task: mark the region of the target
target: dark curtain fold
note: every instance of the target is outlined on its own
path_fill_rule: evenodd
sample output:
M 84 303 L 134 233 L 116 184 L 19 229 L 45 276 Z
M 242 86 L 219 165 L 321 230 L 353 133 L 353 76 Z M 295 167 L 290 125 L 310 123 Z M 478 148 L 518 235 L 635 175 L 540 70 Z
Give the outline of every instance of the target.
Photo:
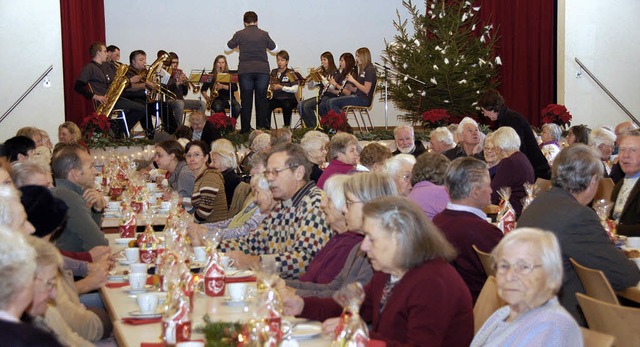
M 81 95 L 74 91 L 73 87 L 82 67 L 90 61 L 89 46 L 95 41 L 105 41 L 105 18 L 103 1 L 99 0 L 86 1 L 82 0 L 60 0 L 61 13 L 64 90 L 65 106 L 65 119 L 80 124 L 85 116 L 93 112 L 93 105 Z
M 497 44 L 497 53 L 501 58 L 502 62 L 499 91 L 504 96 L 506 103 L 510 108 L 519 112 L 534 126 L 541 126 L 541 119 L 540 112 L 547 104 L 555 102 L 556 72 L 556 30 L 555 26 L 556 10 L 555 0 L 481 0 L 476 2 L 476 6 L 482 6 L 480 13 L 483 22 L 492 22 L 494 26 L 498 26 L 500 39 Z

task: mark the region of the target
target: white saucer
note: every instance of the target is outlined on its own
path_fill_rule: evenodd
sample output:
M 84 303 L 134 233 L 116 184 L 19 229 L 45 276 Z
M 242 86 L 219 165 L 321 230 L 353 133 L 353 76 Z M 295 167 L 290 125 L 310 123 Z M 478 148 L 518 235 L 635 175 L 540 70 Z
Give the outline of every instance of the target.
M 135 238 L 119 238 L 115 239 L 116 244 L 126 245 L 131 241 L 133 241 L 137 239 Z
M 123 290 L 128 294 L 139 294 L 144 293 L 149 291 L 154 287 L 151 285 L 145 285 L 145 287 L 141 289 L 132 289 L 130 288 L 132 287 L 128 286 L 123 287 Z
M 163 313 L 162 312 L 148 313 L 143 313 L 138 310 L 136 310 L 128 313 L 131 317 L 140 318 L 157 318 L 162 317 Z
M 244 300 L 233 300 L 229 297 L 225 297 L 224 300 L 224 304 L 230 306 L 240 306 L 244 305 L 246 301 Z
M 322 326 L 318 323 L 303 323 L 295 326 L 292 333 L 291 337 L 295 339 L 309 339 L 318 336 L 322 333 Z
M 225 271 L 225 276 L 228 278 L 242 278 L 252 276 L 255 274 L 254 271 L 250 270 L 237 270 L 235 269 L 231 270 L 231 268 L 226 270 Z
M 120 259 L 118 260 L 121 266 L 122 265 L 130 265 L 138 262 L 136 261 L 131 261 L 124 259 Z

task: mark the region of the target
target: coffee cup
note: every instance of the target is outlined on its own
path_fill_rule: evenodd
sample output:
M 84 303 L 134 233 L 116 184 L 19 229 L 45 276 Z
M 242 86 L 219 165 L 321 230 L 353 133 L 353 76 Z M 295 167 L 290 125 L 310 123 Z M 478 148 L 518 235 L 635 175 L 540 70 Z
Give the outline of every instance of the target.
M 195 256 L 195 260 L 200 263 L 204 263 L 208 261 L 207 256 L 206 248 L 202 246 L 198 246 L 193 248 L 194 254 Z
M 135 263 L 130 265 L 130 273 L 144 273 L 146 274 L 148 270 L 148 264 L 144 263 Z
M 139 258 L 139 248 L 135 247 L 129 247 L 124 250 L 124 252 L 126 260 L 132 263 L 138 262 Z
M 146 272 L 144 273 L 133 273 L 129 274 L 129 284 L 132 290 L 140 290 L 145 288 L 147 278 L 147 274 Z
M 161 201 L 160 208 L 163 210 L 170 210 L 172 205 L 171 206 L 171 202 L 167 201 L 163 201 L 162 203 Z
M 228 269 L 232 267 L 234 263 L 234 260 L 231 258 L 227 256 L 222 256 L 220 258 L 222 264 L 225 269 Z
M 141 313 L 146 314 L 156 313 L 157 308 L 159 300 L 157 293 L 144 293 L 137 295 L 137 302 Z
M 245 300 L 247 290 L 248 286 L 248 283 L 242 282 L 238 282 L 240 283 L 230 283 L 226 284 L 226 292 L 229 297 L 232 301 L 241 301 Z

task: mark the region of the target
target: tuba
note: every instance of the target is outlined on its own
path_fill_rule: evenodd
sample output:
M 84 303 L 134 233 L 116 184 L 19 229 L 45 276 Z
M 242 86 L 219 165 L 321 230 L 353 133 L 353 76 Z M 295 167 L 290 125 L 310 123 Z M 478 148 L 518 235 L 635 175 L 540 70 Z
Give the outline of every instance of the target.
M 169 53 L 164 53 L 158 58 L 154 61 L 146 72 L 146 77 L 143 76 L 143 79 L 145 79 L 156 84 L 156 88 L 150 91 L 147 96 L 147 102 L 151 103 L 155 101 L 158 92 L 163 93 L 167 95 L 171 98 L 175 98 L 175 94 L 174 94 L 165 88 L 162 87 L 156 73 L 162 66 L 167 59 L 169 59 Z
M 108 117 L 111 113 L 117 101 L 124 90 L 129 84 L 129 80 L 126 76 L 128 66 L 124 64 L 119 64 L 121 65 L 117 65 L 116 74 L 105 95 L 108 101 L 103 104 L 98 105 L 96 109 L 96 113 L 99 114 L 104 115 Z

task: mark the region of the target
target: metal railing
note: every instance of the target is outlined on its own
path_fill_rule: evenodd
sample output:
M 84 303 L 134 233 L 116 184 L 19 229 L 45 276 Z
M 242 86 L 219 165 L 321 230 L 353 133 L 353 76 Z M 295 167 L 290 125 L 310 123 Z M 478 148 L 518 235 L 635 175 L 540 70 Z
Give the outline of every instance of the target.
M 594 81 L 613 101 L 619 106 L 636 125 L 640 126 L 640 122 L 635 117 L 604 85 L 600 82 L 598 78 L 594 76 L 592 72 L 577 58 L 574 58 L 576 62 Z
M 44 73 L 40 75 L 32 85 L 15 101 L 12 105 L 0 118 L 0 122 L 1 122 L 20 104 L 26 97 L 52 70 L 54 65 L 50 65 L 45 71 Z

